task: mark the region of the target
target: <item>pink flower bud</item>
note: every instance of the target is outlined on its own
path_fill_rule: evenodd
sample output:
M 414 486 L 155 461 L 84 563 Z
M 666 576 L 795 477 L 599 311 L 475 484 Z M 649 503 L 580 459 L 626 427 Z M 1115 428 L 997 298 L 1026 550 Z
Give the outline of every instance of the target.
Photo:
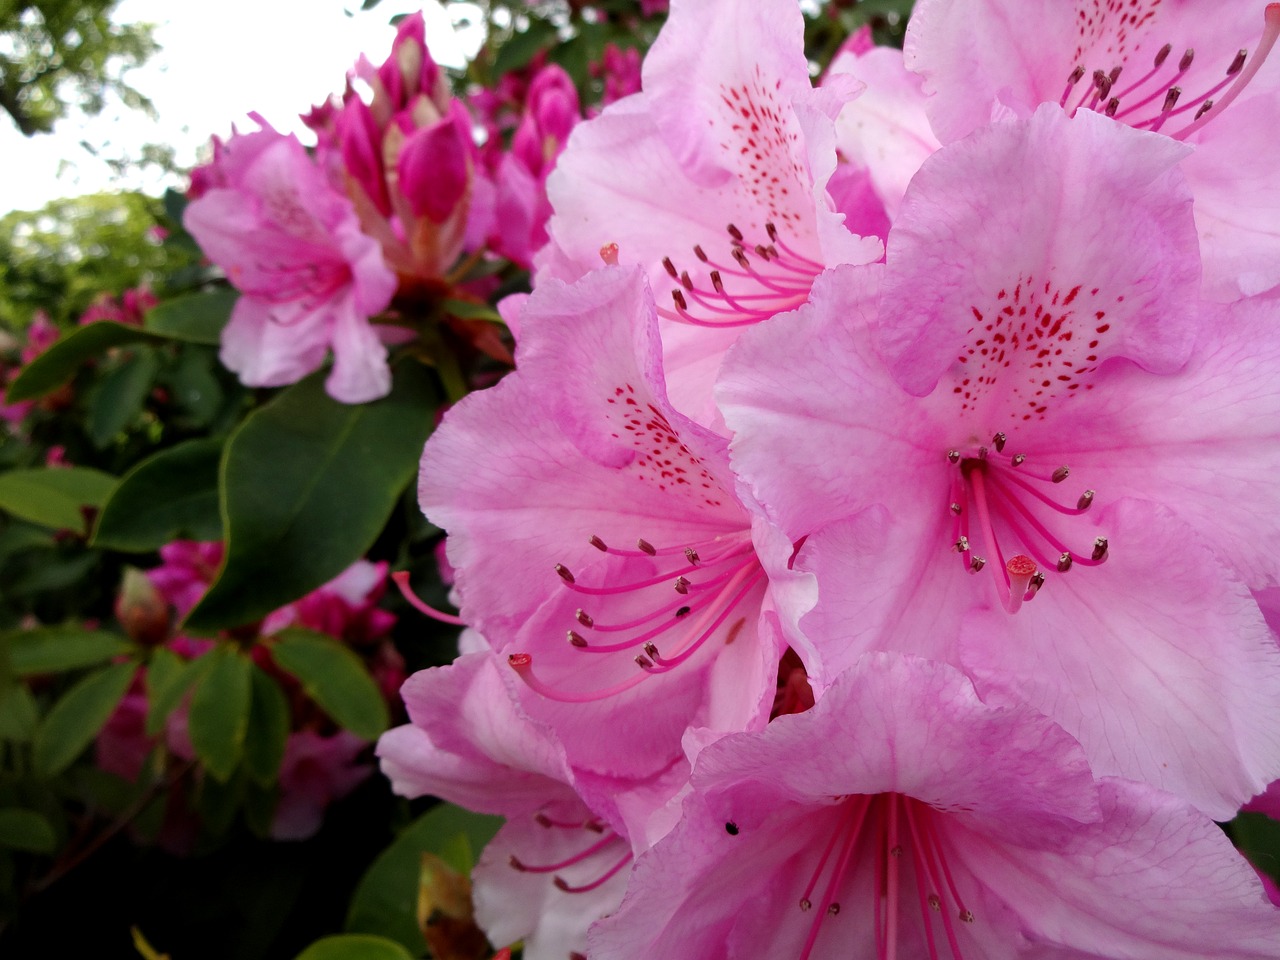
M 117 619 L 131 638 L 144 645 L 152 646 L 164 643 L 169 634 L 171 617 L 169 606 L 161 592 L 141 570 L 127 566 L 114 609 Z

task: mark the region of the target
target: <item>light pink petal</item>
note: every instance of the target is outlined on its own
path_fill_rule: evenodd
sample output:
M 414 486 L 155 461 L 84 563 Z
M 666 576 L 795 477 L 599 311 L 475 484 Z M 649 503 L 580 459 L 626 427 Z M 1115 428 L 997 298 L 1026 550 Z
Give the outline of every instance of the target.
M 959 357 L 970 361 L 963 374 L 974 377 L 978 365 L 998 379 L 983 390 L 971 385 L 966 406 L 984 430 L 1001 413 L 1020 408 L 1035 415 L 1038 398 L 1037 345 L 1027 338 L 1007 346 L 1011 359 L 965 354 L 965 347 L 980 347 L 982 319 L 1032 324 L 1025 312 L 1034 309 L 1078 334 L 1044 374 L 1064 396 L 1068 390 L 1055 377 L 1064 368 L 1073 379 L 1110 357 L 1123 356 L 1154 372 L 1174 372 L 1186 361 L 1195 332 L 1195 316 L 1190 307 L 1198 289 L 1199 261 L 1188 190 L 1174 167 L 1188 150 L 1168 138 L 1136 132 L 1089 112 L 1069 120 L 1053 106 L 1041 108 L 1030 121 L 997 124 L 932 156 L 913 181 L 889 242 L 885 297 L 895 305 L 880 321 L 884 351 L 899 381 L 910 393 L 926 394 L 946 370 L 960 380 Z M 1111 329 L 1096 348 L 1087 347 L 1095 313 L 1104 315 Z
M 1137 501 L 1123 501 L 1097 517 L 1099 531 L 1109 534 L 1113 547 L 1103 568 L 1077 568 L 1052 578 L 1018 614 L 972 612 L 965 622 L 961 656 L 987 687 L 1002 688 L 1047 714 L 1081 741 L 1096 772 L 1141 780 L 1184 797 L 1215 818 L 1229 819 L 1240 804 L 1280 774 L 1280 652 L 1249 593 L 1168 512 Z
M 356 312 L 349 299 L 345 298 L 333 303 L 332 347 L 334 355 L 334 365 L 325 385 L 328 394 L 341 402 L 350 404 L 370 402 L 388 394 L 391 388 L 391 372 L 387 362 L 387 350 L 368 320 Z
M 866 171 L 890 219 L 895 217 L 908 184 L 925 159 L 941 147 L 928 123 L 920 78 L 904 69 L 901 52 L 893 48 L 877 47 L 860 56 L 845 54 L 833 61 L 828 75 L 849 75 L 865 83 L 866 88 L 860 96 L 843 107 L 836 123 L 837 146 L 844 158 Z
M 1024 934 L 1037 942 L 1037 958 L 1124 957 L 1133 960 L 1200 960 L 1204 958 L 1260 958 L 1280 955 L 1280 912 L 1269 902 L 1255 873 L 1212 821 L 1172 797 L 1127 781 L 1105 780 L 1101 783 L 1102 820 L 1076 827 L 1062 836 L 1060 845 L 1037 850 L 1001 844 L 999 835 L 955 837 L 982 884 L 1015 909 L 1024 926 Z
M 230 319 L 222 334 L 222 345 L 219 356 L 224 365 L 238 374 L 243 383 L 250 386 L 281 386 L 296 382 L 320 367 L 327 354 L 330 330 L 323 316 L 314 314 L 295 319 L 287 314 L 286 309 L 243 295 L 237 300 Z

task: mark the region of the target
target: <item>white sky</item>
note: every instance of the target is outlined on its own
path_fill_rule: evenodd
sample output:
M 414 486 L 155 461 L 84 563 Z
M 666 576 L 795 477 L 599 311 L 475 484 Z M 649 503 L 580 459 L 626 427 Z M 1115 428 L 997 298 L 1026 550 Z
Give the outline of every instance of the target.
M 81 146 L 82 140 L 101 150 L 104 156 L 137 155 L 145 142 L 174 145 L 180 165 L 191 165 L 212 134 L 226 135 L 234 122 L 253 130 L 245 114 L 256 110 L 281 131 L 304 133 L 298 115 L 343 88 L 346 73 L 363 51 L 376 64 L 386 58 L 395 32 L 388 22 L 393 15 L 423 8 L 428 23 L 428 43 L 437 61 L 458 66 L 480 43 L 475 33 L 459 39 L 449 31 L 449 16 L 436 0 L 385 0 L 369 12 L 359 12 L 360 0 L 219 0 L 214 4 L 189 0 L 121 0 L 115 19 L 122 23 L 143 21 L 157 23 L 156 38 L 163 48 L 144 67 L 129 74 L 131 84 L 153 100 L 159 117 L 155 122 L 142 113 L 111 105 L 97 118 L 70 117 L 51 133 L 25 139 L 5 114 L 0 114 L 0 147 L 4 176 L 0 178 L 0 213 L 16 209 L 35 209 L 53 199 L 120 187 L 136 187 L 157 194 L 167 185 L 153 175 L 150 180 L 113 181 L 111 169 Z

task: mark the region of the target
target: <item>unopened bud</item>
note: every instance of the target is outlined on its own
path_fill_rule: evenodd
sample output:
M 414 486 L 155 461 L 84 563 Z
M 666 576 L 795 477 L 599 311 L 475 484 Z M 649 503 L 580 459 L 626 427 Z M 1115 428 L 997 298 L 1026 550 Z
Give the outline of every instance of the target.
M 136 568 L 126 567 L 114 610 L 117 619 L 130 637 L 139 643 L 151 646 L 162 644 L 169 638 L 171 617 L 168 603 L 144 572 Z

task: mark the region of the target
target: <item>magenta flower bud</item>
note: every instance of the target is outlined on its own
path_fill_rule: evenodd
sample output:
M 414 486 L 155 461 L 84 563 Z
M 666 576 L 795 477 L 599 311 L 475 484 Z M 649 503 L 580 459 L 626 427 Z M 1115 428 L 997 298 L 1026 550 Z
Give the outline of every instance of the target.
M 414 214 L 427 217 L 435 223 L 442 223 L 450 216 L 467 194 L 471 173 L 468 153 L 469 145 L 454 118 L 448 118 L 416 131 L 405 140 L 398 157 L 397 168 L 400 190 L 408 200 Z
M 383 216 L 390 216 L 392 210 L 386 187 L 380 147 L 381 133 L 369 108 L 362 100 L 352 97 L 337 118 L 337 129 L 343 163 L 347 173 L 364 192 Z
M 141 570 L 127 566 L 114 607 L 116 617 L 128 635 L 137 642 L 150 646 L 161 644 L 168 638 L 170 625 L 170 608 L 163 594 Z
M 418 12 L 402 20 L 389 59 L 377 70 L 377 77 L 388 96 L 393 110 L 397 111 L 406 107 L 417 94 L 425 94 L 441 106 L 444 100 L 436 96 L 442 77 L 438 66 L 428 52 L 425 41 L 425 27 L 422 13 Z

